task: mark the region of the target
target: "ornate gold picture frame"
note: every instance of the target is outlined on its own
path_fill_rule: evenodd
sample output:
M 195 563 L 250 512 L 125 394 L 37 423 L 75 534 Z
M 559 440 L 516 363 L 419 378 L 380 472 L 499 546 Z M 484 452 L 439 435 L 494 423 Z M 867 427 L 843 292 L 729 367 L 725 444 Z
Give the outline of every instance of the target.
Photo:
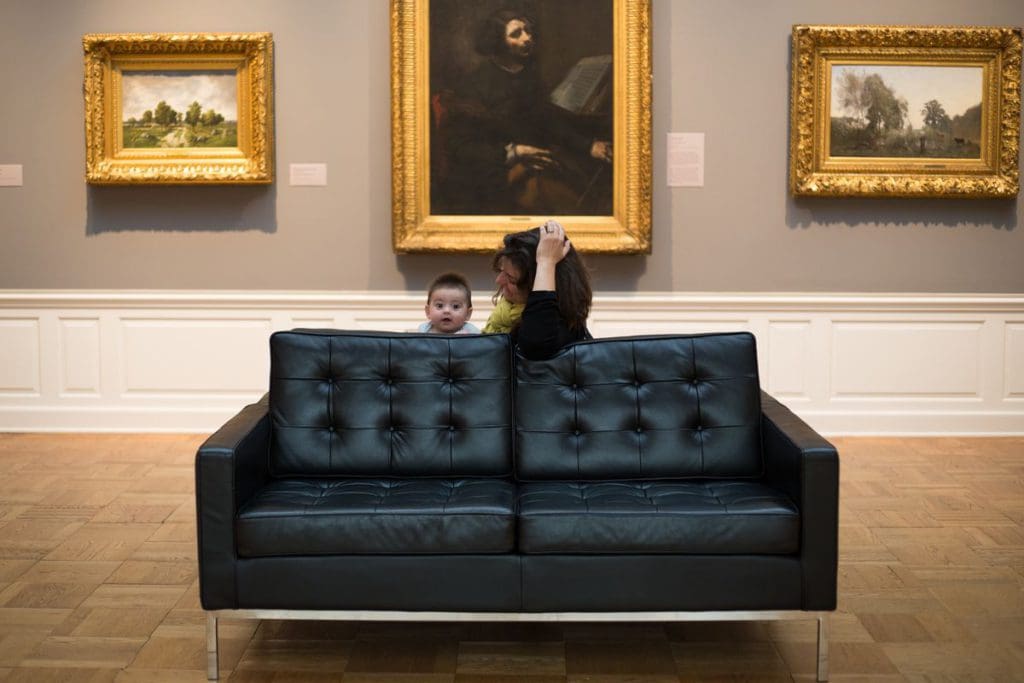
M 651 59 L 650 0 L 526 0 L 523 14 L 507 17 L 497 12 L 507 4 L 489 0 L 391 0 L 392 173 L 393 247 L 396 252 L 488 252 L 496 249 L 505 233 L 530 228 L 553 216 L 565 224 L 576 248 L 589 253 L 649 253 L 651 245 Z M 486 25 L 499 26 L 493 39 Z M 521 83 L 534 77 L 534 86 Z
M 792 35 L 790 190 L 795 195 L 818 196 L 934 197 L 956 198 L 1015 197 L 1019 190 L 1019 148 L 1022 29 L 1016 28 L 897 26 L 796 26 Z
M 236 34 L 88 34 L 83 37 L 85 80 L 86 181 L 95 184 L 256 184 L 273 182 L 273 47 L 271 33 L 244 33 Z

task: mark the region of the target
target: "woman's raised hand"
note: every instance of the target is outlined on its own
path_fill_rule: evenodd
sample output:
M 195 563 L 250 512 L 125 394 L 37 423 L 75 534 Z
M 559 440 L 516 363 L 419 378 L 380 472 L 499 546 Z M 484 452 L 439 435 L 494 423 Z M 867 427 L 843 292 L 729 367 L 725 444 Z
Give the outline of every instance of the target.
M 539 266 L 543 261 L 556 263 L 562 260 L 570 250 L 571 245 L 562 225 L 554 220 L 547 220 L 540 228 L 540 238 L 537 249 L 536 258 Z

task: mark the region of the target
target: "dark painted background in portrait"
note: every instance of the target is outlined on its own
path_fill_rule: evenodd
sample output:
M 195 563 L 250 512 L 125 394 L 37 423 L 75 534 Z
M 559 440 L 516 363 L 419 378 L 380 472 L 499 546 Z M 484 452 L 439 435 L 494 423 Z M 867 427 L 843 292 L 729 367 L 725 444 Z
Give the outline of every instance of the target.
M 534 57 L 545 92 L 550 93 L 582 57 L 613 54 L 613 0 L 526 0 L 519 2 L 504 0 L 432 0 L 429 9 L 430 96 L 458 89 L 461 81 L 486 59 L 474 50 L 475 35 L 482 21 L 497 10 L 508 9 L 525 14 L 535 22 L 536 29 Z M 577 212 L 594 215 L 611 214 L 612 173 L 610 165 L 589 191 L 588 208 Z M 611 140 L 612 117 L 609 97 L 609 107 L 603 116 L 563 116 L 565 120 L 577 130 L 594 138 Z M 482 200 L 472 211 L 446 211 L 447 207 L 433 190 L 431 214 L 452 213 L 473 213 L 483 215 L 503 215 L 505 211 L 486 206 Z M 432 151 L 431 170 L 432 190 L 436 188 L 438 155 Z M 432 114 L 432 136 L 435 121 Z

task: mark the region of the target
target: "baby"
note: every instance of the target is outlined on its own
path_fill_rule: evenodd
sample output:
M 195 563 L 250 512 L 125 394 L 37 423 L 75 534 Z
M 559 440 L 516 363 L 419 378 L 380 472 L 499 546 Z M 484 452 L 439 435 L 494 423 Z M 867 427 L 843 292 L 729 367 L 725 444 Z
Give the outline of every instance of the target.
M 471 289 L 465 277 L 458 273 L 448 272 L 437 276 L 429 286 L 425 313 L 428 320 L 420 325 L 417 331 L 422 332 L 449 334 L 478 334 L 480 329 L 468 322 L 472 312 Z

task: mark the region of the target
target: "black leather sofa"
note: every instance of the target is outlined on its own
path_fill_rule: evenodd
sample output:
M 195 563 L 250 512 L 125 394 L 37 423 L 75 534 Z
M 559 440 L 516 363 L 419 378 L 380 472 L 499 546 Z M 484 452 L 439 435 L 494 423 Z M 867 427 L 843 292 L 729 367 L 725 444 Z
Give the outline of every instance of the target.
M 517 358 L 506 335 L 455 336 L 298 330 L 272 335 L 270 393 L 240 412 L 202 445 L 195 460 L 201 602 L 208 615 L 209 678 L 216 678 L 218 617 L 410 620 L 570 620 L 585 621 L 818 619 L 818 680 L 827 679 L 828 615 L 836 607 L 838 460 L 836 449 L 759 387 L 755 341 L 749 333 L 604 339 L 577 343 L 547 362 Z

